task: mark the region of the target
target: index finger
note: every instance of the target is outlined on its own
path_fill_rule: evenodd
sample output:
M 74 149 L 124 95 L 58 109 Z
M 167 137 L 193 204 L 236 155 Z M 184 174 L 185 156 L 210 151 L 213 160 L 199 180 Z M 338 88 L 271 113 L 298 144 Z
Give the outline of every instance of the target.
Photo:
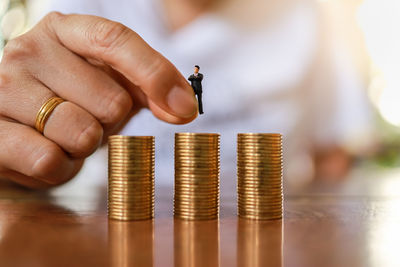
M 152 102 L 171 115 L 182 118 L 195 118 L 197 111 L 197 102 L 195 98 L 193 90 L 182 75 L 179 72 L 172 63 L 151 47 L 135 32 L 121 24 L 100 17 L 85 15 L 62 15 L 61 13 L 53 12 L 48 15 L 44 21 L 50 30 L 50 34 L 57 38 L 64 46 L 75 53 L 85 57 L 94 58 L 102 61 L 114 68 L 142 90 Z

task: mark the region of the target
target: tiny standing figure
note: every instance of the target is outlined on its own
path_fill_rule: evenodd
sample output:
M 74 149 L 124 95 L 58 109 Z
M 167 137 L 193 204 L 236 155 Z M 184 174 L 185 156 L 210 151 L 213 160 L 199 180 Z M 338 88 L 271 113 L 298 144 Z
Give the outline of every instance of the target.
M 199 73 L 199 71 L 200 67 L 197 65 L 195 65 L 194 70 L 194 74 L 191 75 L 188 79 L 191 83 L 191 85 L 197 97 L 198 101 L 199 110 L 199 114 L 203 114 L 202 97 L 202 86 L 203 74 Z

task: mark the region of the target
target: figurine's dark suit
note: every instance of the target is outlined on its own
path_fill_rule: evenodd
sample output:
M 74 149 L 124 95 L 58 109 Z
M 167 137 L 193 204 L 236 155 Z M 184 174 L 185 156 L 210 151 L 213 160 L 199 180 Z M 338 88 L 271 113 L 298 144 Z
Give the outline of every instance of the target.
M 202 97 L 202 86 L 203 74 L 199 73 L 198 72 L 197 76 L 193 74 L 187 79 L 191 82 L 191 85 L 196 95 L 198 100 L 199 112 L 201 114 L 203 114 Z

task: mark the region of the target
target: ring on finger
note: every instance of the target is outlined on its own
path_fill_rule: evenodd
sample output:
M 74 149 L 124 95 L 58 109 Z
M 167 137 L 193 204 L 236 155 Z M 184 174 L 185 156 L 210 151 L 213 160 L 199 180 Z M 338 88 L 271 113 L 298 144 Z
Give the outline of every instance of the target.
M 45 124 L 53 111 L 59 104 L 65 101 L 65 100 L 59 97 L 55 96 L 50 98 L 41 106 L 36 116 L 35 126 L 36 130 L 43 134 Z

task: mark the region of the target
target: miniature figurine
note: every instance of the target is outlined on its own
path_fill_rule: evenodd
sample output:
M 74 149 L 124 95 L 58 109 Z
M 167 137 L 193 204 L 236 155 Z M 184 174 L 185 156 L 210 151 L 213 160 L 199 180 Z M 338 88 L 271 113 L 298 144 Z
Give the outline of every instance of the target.
M 200 66 L 196 65 L 194 67 L 194 74 L 191 75 L 188 79 L 191 83 L 191 85 L 197 97 L 199 109 L 199 114 L 203 114 L 202 97 L 202 86 L 203 74 L 199 73 Z

